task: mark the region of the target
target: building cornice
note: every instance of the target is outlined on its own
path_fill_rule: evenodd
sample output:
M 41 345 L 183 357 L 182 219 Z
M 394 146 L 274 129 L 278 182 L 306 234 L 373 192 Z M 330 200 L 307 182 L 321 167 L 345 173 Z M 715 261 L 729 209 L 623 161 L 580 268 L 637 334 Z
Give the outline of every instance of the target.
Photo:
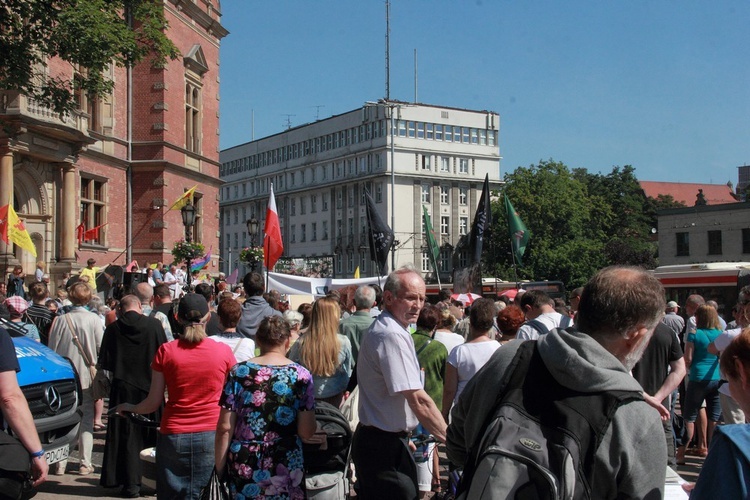
M 198 4 L 188 0 L 168 0 L 175 5 L 177 10 L 184 13 L 210 34 L 220 39 L 225 37 L 230 33 L 221 25 L 220 21 L 213 18 L 201 8 Z M 219 16 L 220 14 L 217 10 Z

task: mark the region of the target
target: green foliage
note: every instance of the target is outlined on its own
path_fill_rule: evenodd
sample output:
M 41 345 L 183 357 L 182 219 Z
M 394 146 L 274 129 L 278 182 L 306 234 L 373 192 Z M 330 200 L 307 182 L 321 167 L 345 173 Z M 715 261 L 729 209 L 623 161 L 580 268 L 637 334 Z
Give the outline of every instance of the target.
M 165 34 L 168 27 L 163 13 L 164 5 L 160 0 L 0 0 L 0 88 L 17 90 L 60 113 L 67 114 L 76 108 L 75 91 L 79 89 L 84 95 L 103 96 L 111 92 L 114 84 L 104 76 L 110 64 L 121 66 L 138 63 L 150 56 L 152 64 L 156 65 L 179 56 L 178 50 Z M 53 55 L 81 70 L 81 78 L 75 81 L 46 74 L 47 59 Z
M 505 176 L 506 185 L 500 195 L 507 194 L 521 218 L 532 234 L 523 260 L 524 266 L 513 271 L 507 228 L 507 215 L 504 209 L 502 196 L 493 203 L 494 226 L 488 251 L 486 272 L 503 279 L 562 280 L 570 289 L 583 285 L 598 269 L 615 264 L 637 265 L 649 268 L 656 267 L 656 244 L 652 239 L 651 229 L 656 226 L 656 210 L 680 205 L 669 197 L 647 198 L 640 187 L 632 166 L 614 167 L 609 174 L 592 174 L 583 168 L 570 170 L 564 164 L 550 160 L 526 168 L 520 167 Z

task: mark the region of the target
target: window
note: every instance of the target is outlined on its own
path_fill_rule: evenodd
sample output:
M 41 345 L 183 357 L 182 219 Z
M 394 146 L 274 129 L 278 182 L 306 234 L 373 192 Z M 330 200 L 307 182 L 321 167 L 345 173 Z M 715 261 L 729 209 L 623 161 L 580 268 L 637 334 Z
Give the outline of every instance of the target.
M 105 181 L 88 178 L 82 176 L 80 180 L 81 182 L 80 205 L 80 220 L 84 225 L 85 229 L 89 230 L 105 224 L 106 212 L 106 203 L 107 197 Z M 95 238 L 86 239 L 86 243 L 97 245 L 105 245 L 106 226 L 95 233 L 97 233 Z
M 426 250 L 421 253 L 421 271 L 424 273 L 430 272 L 431 268 L 429 254 Z
M 722 255 L 722 232 L 719 230 L 712 230 L 707 232 L 708 240 L 708 255 Z
M 305 200 L 307 199 L 304 197 L 300 197 L 300 214 L 302 215 L 306 214 L 306 205 Z
M 317 195 L 313 194 L 310 198 L 311 202 L 311 213 L 316 213 L 317 209 Z
M 466 144 L 470 143 L 469 142 L 469 128 L 465 127 L 462 127 L 461 131 L 462 131 L 462 142 Z
M 305 224 L 301 224 L 301 233 L 300 242 L 305 242 L 306 240 L 306 226 Z
M 348 203 L 347 203 L 350 208 L 354 206 L 355 202 L 355 196 L 354 187 L 350 187 L 348 190 L 347 195 Z
M 462 158 L 460 159 L 459 160 L 459 173 L 464 174 L 468 174 L 469 172 L 469 163 L 468 159 Z
M 311 241 L 317 241 L 317 223 L 312 223 L 311 226 Z
M 750 229 L 746 228 L 742 228 L 742 253 L 750 253 Z
M 295 243 L 296 241 L 296 227 L 295 225 L 291 225 L 290 228 L 290 241 L 291 243 Z
M 417 124 L 417 138 L 424 139 L 425 125 L 425 124 L 420 122 L 418 123 Z
M 685 232 L 677 232 L 676 235 L 676 256 L 690 256 L 689 239 L 689 233 Z
M 336 255 L 335 262 L 336 260 L 336 273 L 340 275 L 342 272 L 342 256 L 340 255 Z
M 324 193 L 322 196 L 322 211 L 328 211 L 329 200 L 329 196 L 328 193 Z
M 440 221 L 440 234 L 443 235 L 448 235 L 449 233 L 450 218 L 447 216 L 441 216 Z
M 426 137 L 428 140 L 432 140 L 434 137 L 433 131 L 434 125 L 430 123 L 429 123 L 427 124 L 426 125 Z
M 375 187 L 375 202 L 377 203 L 381 203 L 383 198 L 383 187 L 382 183 L 377 183 Z
M 440 141 L 444 140 L 443 139 L 443 126 L 439 124 L 435 124 L 435 140 Z
M 233 214 L 234 224 L 238 224 L 238 209 L 234 209 L 233 212 Z
M 440 171 L 443 172 L 450 172 L 450 158 L 448 157 L 440 157 Z
M 444 127 L 445 135 L 445 141 L 448 142 L 452 142 L 453 138 L 453 127 L 449 125 L 445 125 Z
M 427 170 L 427 171 L 431 170 L 431 156 L 429 155 L 422 155 L 422 164 L 421 166 L 422 170 Z
M 296 200 L 295 198 L 291 198 L 290 201 L 290 214 L 291 216 L 295 216 L 296 214 Z
M 468 217 L 464 216 L 460 217 L 459 218 L 459 235 L 465 235 L 467 234 L 468 222 Z
M 426 184 L 422 184 L 421 187 L 421 202 L 424 203 L 430 203 L 430 185 Z
M 328 221 L 322 221 L 322 240 L 328 240 Z
M 186 84 L 185 94 L 186 150 L 196 153 L 201 152 L 201 107 L 201 89 L 200 84 L 190 78 Z
M 354 271 L 354 260 L 353 253 L 351 250 L 347 251 L 347 268 L 349 273 L 353 273 Z
M 342 208 L 343 190 L 344 189 L 337 189 L 336 194 L 337 199 L 336 200 L 336 206 L 337 210 Z
M 367 266 L 368 258 L 366 254 L 366 252 L 362 251 L 360 253 L 360 269 L 361 273 L 366 273 L 367 271 Z
M 459 187 L 459 204 L 462 205 L 467 205 L 468 193 L 468 188 L 464 187 Z
M 446 273 L 450 271 L 450 263 L 452 259 L 452 249 L 450 246 L 446 246 L 441 249 L 440 254 L 439 258 L 440 258 L 439 266 L 440 268 L 440 272 Z
M 415 137 L 415 122 L 411 121 L 409 121 L 408 124 L 408 137 L 413 138 Z
M 449 203 L 450 190 L 449 186 L 440 185 L 440 201 L 441 205 L 448 205 Z

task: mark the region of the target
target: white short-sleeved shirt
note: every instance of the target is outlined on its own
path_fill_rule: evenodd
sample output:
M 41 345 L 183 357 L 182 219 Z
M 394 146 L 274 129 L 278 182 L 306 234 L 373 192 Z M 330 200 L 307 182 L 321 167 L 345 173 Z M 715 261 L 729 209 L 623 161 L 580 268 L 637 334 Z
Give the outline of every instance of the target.
M 445 345 L 448 353 L 449 353 L 457 346 L 465 343 L 465 339 L 460 335 L 456 333 L 445 331 L 438 330 L 434 332 L 433 339 Z
M 357 375 L 359 387 L 359 420 L 364 425 L 373 426 L 385 431 L 394 432 L 410 431 L 417 426 L 418 420 L 401 391 L 417 390 L 423 387 L 420 375 L 420 369 L 411 336 L 393 317 L 389 312 L 383 311 L 373 323 L 368 331 L 363 337 L 357 361 Z
M 234 354 L 237 363 L 240 363 L 254 357 L 255 351 L 255 344 L 253 340 L 242 336 L 239 334 L 229 336 L 223 335 L 214 335 L 207 337 L 210 339 L 225 344 L 231 348 Z
M 543 313 L 534 319 L 543 324 L 550 330 L 559 327 L 563 317 L 560 313 L 555 312 Z M 539 338 L 539 332 L 531 326 L 524 324 L 519 329 L 517 335 L 517 339 L 528 340 L 535 340 Z
M 734 338 L 738 336 L 741 332 L 743 328 L 737 328 L 735 329 L 727 330 L 723 332 L 717 337 L 714 339 L 713 343 L 717 350 L 721 352 L 726 349 Z M 724 383 L 719 388 L 719 392 L 727 396 L 731 397 L 728 384 Z
M 457 401 L 468 381 L 486 364 L 489 359 L 500 346 L 499 342 L 493 341 L 486 341 L 482 342 L 468 342 L 454 348 L 450 353 L 447 362 L 457 370 L 458 376 L 458 384 L 454 401 Z

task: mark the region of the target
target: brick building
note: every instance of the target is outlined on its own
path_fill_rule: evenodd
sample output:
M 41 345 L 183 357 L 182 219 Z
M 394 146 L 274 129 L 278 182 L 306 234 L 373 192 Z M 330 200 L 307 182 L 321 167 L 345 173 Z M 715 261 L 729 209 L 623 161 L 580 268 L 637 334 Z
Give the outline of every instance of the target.
M 112 67 L 109 76 L 115 83 L 113 94 L 101 100 L 79 96 L 79 110 L 69 116 L 59 116 L 16 91 L 0 90 L 0 183 L 0 207 L 12 202 L 36 246 L 37 256 L 0 240 L 0 270 L 21 263 L 27 275 L 33 275 L 36 260 L 45 262 L 55 285 L 64 273 L 75 272 L 92 256 L 100 267 L 111 263 L 123 266 L 134 259 L 140 262 L 172 261 L 171 250 L 173 243 L 186 234 L 179 212 L 166 210 L 184 191 L 197 184 L 195 199 L 197 214 L 193 237 L 218 251 L 219 127 L 219 43 L 227 33 L 220 23 L 219 2 L 208 0 L 164 0 L 165 15 L 169 25 L 168 35 L 182 56 L 158 68 L 145 61 L 131 69 Z M 76 70 L 68 64 L 52 58 L 47 74 L 75 78 Z M 75 228 L 83 222 L 86 230 L 104 224 L 96 240 L 78 242 Z M 217 256 L 208 267 L 216 273 Z

